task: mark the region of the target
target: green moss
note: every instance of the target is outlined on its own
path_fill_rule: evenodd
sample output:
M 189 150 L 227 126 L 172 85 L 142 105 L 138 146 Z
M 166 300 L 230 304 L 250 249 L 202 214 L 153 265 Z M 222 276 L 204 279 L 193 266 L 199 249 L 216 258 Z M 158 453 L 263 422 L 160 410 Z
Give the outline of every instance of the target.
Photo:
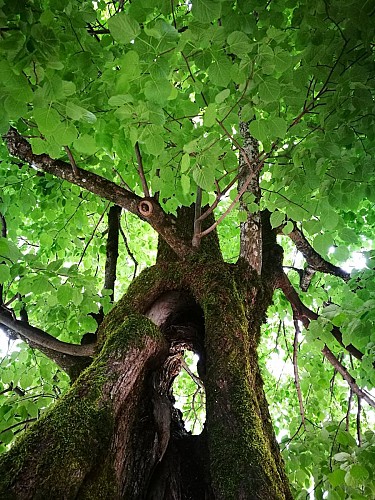
M 0 457 L 0 498 L 17 498 L 17 494 L 10 493 L 18 479 L 21 485 L 27 483 L 27 474 L 33 473 L 30 481 L 37 482 L 37 490 L 33 499 L 58 498 L 76 498 L 78 490 L 81 498 L 111 498 L 117 483 L 110 461 L 110 444 L 114 429 L 112 404 L 104 386 L 111 382 L 110 378 L 115 376 L 108 365 L 119 359 L 131 348 L 137 347 L 141 349 L 146 336 L 162 337 L 160 332 L 146 317 L 132 314 L 114 328 L 100 353 L 90 367 L 83 372 L 66 395 L 48 412 L 30 428 L 8 452 Z M 90 474 L 94 469 L 98 470 L 97 477 L 90 480 Z M 84 487 L 87 481 L 87 493 Z

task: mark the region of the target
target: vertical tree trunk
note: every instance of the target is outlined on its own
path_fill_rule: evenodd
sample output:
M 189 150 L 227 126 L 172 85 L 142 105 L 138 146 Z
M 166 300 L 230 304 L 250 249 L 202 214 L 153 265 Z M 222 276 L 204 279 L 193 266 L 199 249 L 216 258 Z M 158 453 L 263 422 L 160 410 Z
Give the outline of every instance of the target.
M 144 271 L 132 284 L 126 294 L 104 320 L 100 327 L 98 354 L 91 366 L 82 374 L 67 394 L 19 440 L 9 452 L 0 458 L 0 497 L 6 499 L 43 499 L 47 498 L 82 499 L 234 499 L 292 499 L 270 420 L 257 358 L 260 327 L 272 295 L 258 274 L 243 259 L 236 265 L 223 263 L 215 235 L 200 248 L 200 254 L 188 261 L 180 261 L 161 245 L 157 265 Z M 195 350 L 201 358 L 201 373 L 207 393 L 207 420 L 201 436 L 192 436 L 184 429 L 179 412 L 173 407 L 172 384 L 180 368 L 180 352 L 187 348 Z

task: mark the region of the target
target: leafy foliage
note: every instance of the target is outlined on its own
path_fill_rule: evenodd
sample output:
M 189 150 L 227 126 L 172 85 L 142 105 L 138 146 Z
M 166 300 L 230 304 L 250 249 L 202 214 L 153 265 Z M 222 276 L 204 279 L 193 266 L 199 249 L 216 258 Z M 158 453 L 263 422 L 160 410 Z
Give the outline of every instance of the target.
M 69 161 L 67 147 L 78 165 L 143 195 L 134 149 L 137 142 L 141 151 L 146 181 L 166 212 L 175 213 L 178 207 L 193 204 L 198 186 L 203 190 L 202 204 L 213 203 L 219 192 L 226 192 L 215 211 L 219 218 L 237 194 L 235 188 L 224 191 L 236 174 L 240 136 L 238 129 L 239 113 L 261 146 L 264 164 L 261 177 L 262 207 L 270 210 L 272 227 L 282 226 L 280 240 L 287 254 L 286 265 L 297 267 L 287 235 L 296 221 L 318 254 L 337 265 L 344 265 L 358 251 L 366 257 L 365 269 L 352 271 L 349 282 L 317 272 L 303 302 L 322 314 L 302 335 L 299 346 L 300 383 L 308 422 L 303 430 L 292 377 L 283 375 L 278 382 L 267 372 L 267 387 L 276 430 L 281 436 L 289 473 L 299 499 L 315 487 L 315 498 L 369 498 L 374 496 L 374 437 L 370 429 L 374 419 L 362 408 L 362 434 L 358 433 L 352 408 L 348 410 L 348 389 L 320 356 L 324 343 L 347 364 L 360 387 L 374 388 L 374 256 L 373 252 L 375 157 L 374 69 L 374 12 L 372 2 L 296 1 L 194 0 L 190 2 L 141 0 L 130 2 L 35 0 L 22 3 L 0 0 L 0 133 L 5 134 L 11 124 L 30 141 L 34 152 Z M 0 211 L 6 221 L 7 235 L 0 238 L 0 279 L 5 301 L 18 313 L 26 307 L 30 321 L 62 340 L 78 343 L 84 333 L 97 329 L 92 314 L 111 309 L 108 290 L 103 290 L 107 202 L 73 185 L 27 167 L 9 156 L 4 144 L 0 148 Z M 67 387 L 66 377 L 46 358 L 23 345 L 1 361 L 0 412 L 2 450 L 11 442 L 20 422 L 38 417 L 44 407 Z M 130 213 L 121 220 L 128 241 L 121 240 L 116 296 L 120 296 L 132 279 L 136 259 L 141 268 L 152 264 L 156 255 L 156 235 Z M 290 360 L 293 340 L 288 302 L 277 294 L 262 336 L 265 361 L 270 349 Z M 231 262 L 237 260 L 240 210 L 234 209 L 218 227 L 224 257 Z M 341 328 L 344 345 L 352 344 L 364 354 L 362 361 L 351 360 L 330 334 L 333 325 Z M 298 288 L 298 275 L 291 269 L 288 276 Z M 21 388 L 24 396 L 14 393 L 15 386 Z

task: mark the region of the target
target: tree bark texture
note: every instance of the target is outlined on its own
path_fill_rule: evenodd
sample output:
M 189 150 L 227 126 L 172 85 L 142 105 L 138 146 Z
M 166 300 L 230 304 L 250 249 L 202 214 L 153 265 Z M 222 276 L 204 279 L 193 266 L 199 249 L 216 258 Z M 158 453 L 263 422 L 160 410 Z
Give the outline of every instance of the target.
M 0 497 L 6 499 L 85 498 L 142 499 L 205 499 L 275 499 L 292 498 L 270 420 L 256 354 L 260 325 L 271 296 L 264 291 L 258 276 L 244 264 L 235 266 L 219 262 L 197 262 L 160 264 L 146 270 L 133 282 L 127 294 L 104 320 L 99 332 L 99 353 L 92 364 L 79 378 L 68 393 L 17 442 L 0 460 Z M 171 386 L 179 370 L 179 352 L 187 348 L 195 350 L 204 362 L 203 378 L 207 395 L 207 421 L 201 436 L 192 436 L 184 430 L 179 413 L 173 406 Z

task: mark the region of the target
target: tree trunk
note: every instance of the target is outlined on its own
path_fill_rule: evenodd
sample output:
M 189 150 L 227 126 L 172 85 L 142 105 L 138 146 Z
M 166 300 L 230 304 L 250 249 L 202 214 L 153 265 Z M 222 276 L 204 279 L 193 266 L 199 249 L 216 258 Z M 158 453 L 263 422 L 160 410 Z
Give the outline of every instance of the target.
M 106 317 L 100 327 L 98 353 L 92 364 L 82 373 L 69 392 L 28 431 L 18 441 L 0 460 L 0 498 L 5 499 L 195 499 L 292 499 L 278 446 L 276 442 L 263 389 L 256 351 L 260 335 L 260 327 L 272 297 L 269 287 L 263 285 L 261 277 L 244 262 L 233 265 L 222 262 L 216 239 L 212 238 L 211 253 L 208 246 L 188 261 L 180 261 L 161 248 L 157 265 L 145 270 L 132 284 L 124 297 Z M 205 429 L 200 436 L 192 436 L 184 428 L 180 413 L 173 405 L 172 384 L 180 369 L 181 351 L 188 348 L 195 351 L 200 357 L 200 375 L 205 385 L 207 400 Z

